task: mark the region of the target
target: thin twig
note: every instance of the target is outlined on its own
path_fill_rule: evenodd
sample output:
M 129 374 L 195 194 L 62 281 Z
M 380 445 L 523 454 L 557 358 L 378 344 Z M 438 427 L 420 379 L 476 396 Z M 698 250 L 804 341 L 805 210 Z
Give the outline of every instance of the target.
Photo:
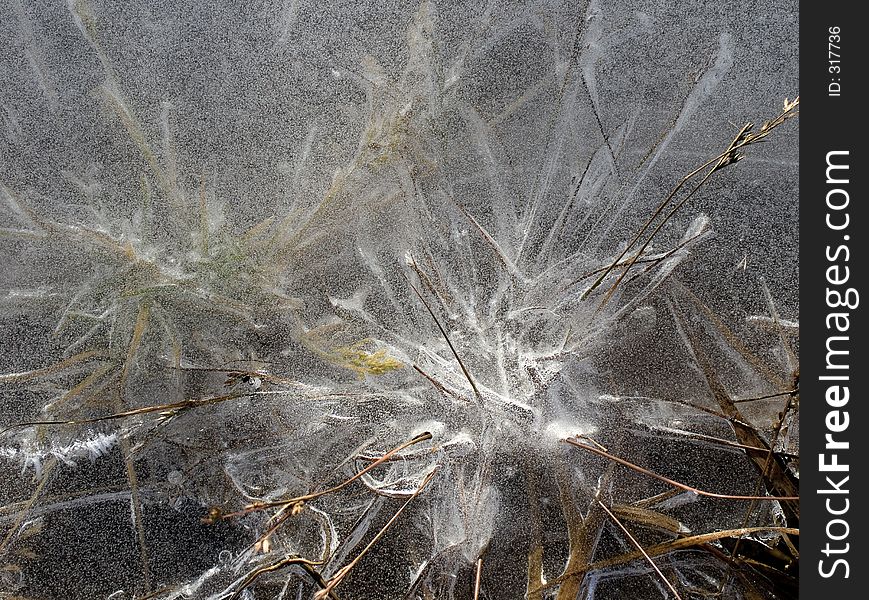
M 433 310 L 421 294 L 418 288 L 409 281 L 408 282 L 427 310 L 433 319 L 457 361 L 462 371 L 472 388 L 479 403 L 482 404 L 482 396 L 473 379 L 468 371 L 451 341 L 446 331 L 435 314 Z
M 394 448 L 351 477 L 328 489 L 283 500 L 264 502 L 257 502 L 249 504 L 240 511 L 220 516 L 225 519 L 245 515 L 257 511 L 265 510 L 270 508 L 283 507 L 294 505 L 301 505 L 317 498 L 339 491 L 358 479 L 379 465 L 389 460 L 393 456 L 406 448 L 418 443 L 432 439 L 432 433 L 426 432 Z M 431 478 L 427 476 L 426 481 Z
M 721 494 L 707 491 L 700 489 L 675 481 L 664 476 L 629 462 L 619 457 L 574 439 L 565 439 L 564 441 L 574 446 L 588 451 L 618 463 L 633 470 L 664 482 L 668 484 L 686 491 L 702 496 L 720 499 L 737 500 L 786 501 L 795 501 L 800 498 L 797 496 L 752 496 Z
M 25 381 L 56 373 L 76 364 L 95 358 L 104 358 L 108 356 L 106 352 L 97 350 L 89 350 L 77 354 L 48 366 L 28 371 L 15 373 L 9 373 L 0 375 L 0 383 L 9 383 Z
M 236 588 L 229 600 L 238 600 L 245 589 L 255 582 L 260 576 L 277 571 L 285 567 L 294 565 L 299 566 L 307 572 L 322 590 L 326 588 L 326 583 L 320 574 L 314 567 L 320 566 L 324 563 L 312 561 L 296 555 L 292 555 L 283 558 L 271 564 L 257 568 L 250 572 L 240 584 Z M 334 595 L 330 593 L 327 597 L 335 599 Z
M 756 453 L 747 455 L 755 466 L 761 473 L 761 478 L 771 491 L 780 495 L 776 496 L 783 499 L 781 506 L 790 524 L 795 524 L 799 522 L 798 484 L 782 463 L 768 460 L 773 456 L 771 447 L 752 425 L 737 425 L 733 422 L 732 426 L 738 442 L 770 449 L 764 458 Z M 668 302 L 677 326 L 683 330 L 683 336 L 689 352 L 694 358 L 704 377 L 714 398 L 723 412 L 741 421 L 745 420 L 729 393 L 720 380 L 718 375 L 712 366 L 709 358 L 694 335 L 687 327 L 687 321 L 679 306 Z M 794 397 L 789 395 L 789 401 Z
M 322 600 L 329 597 L 332 592 L 343 580 L 373 546 L 384 536 L 386 532 L 398 518 L 412 501 L 424 490 L 437 472 L 437 467 L 428 474 L 414 494 L 410 496 L 357 556 L 352 561 L 342 568 L 327 582 L 325 587 L 316 593 L 314 597 L 315 600 Z
M 130 486 L 132 515 L 139 549 L 141 567 L 145 593 L 149 593 L 151 589 L 151 580 L 150 559 L 143 521 L 143 513 L 137 474 L 134 459 L 130 450 L 129 437 L 122 436 L 119 443 L 124 462 L 128 482 Z M 138 314 L 129 344 L 126 358 L 123 364 L 118 384 L 118 392 L 115 400 L 116 410 L 120 410 L 124 405 L 128 378 L 148 328 L 150 312 L 150 303 L 146 300 L 140 302 Z
M 480 591 L 482 569 L 483 559 L 481 555 L 477 561 L 476 566 L 476 570 L 474 590 L 473 600 L 478 600 Z
M 72 420 L 52 420 L 20 422 L 9 426 L 0 431 L 0 435 L 14 429 L 33 426 L 71 426 L 96 423 L 123 419 L 134 416 L 155 413 L 161 413 L 162 418 L 171 418 L 182 410 L 197 407 L 211 405 L 254 395 L 256 393 L 251 392 L 244 394 L 231 394 L 201 399 L 190 399 L 177 402 L 159 405 L 142 407 L 119 412 L 104 416 Z
M 645 553 L 651 557 L 705 545 L 722 539 L 735 538 L 758 533 L 776 533 L 799 537 L 800 529 L 776 527 L 753 527 L 724 530 L 680 538 L 645 548 Z M 589 562 L 579 565 L 574 569 L 568 571 L 534 591 L 544 591 L 560 585 L 567 581 L 580 577 L 588 572 L 612 567 L 624 564 L 643 557 L 640 552 L 633 552 L 595 562 Z
M 607 303 L 620 283 L 663 226 L 708 180 L 716 172 L 729 165 L 739 161 L 742 157 L 739 150 L 765 139 L 773 129 L 799 113 L 795 110 L 799 105 L 799 96 L 793 101 L 785 100 L 784 108 L 778 116 L 763 123 L 759 130 L 753 131 L 753 123 L 747 123 L 742 127 L 737 135 L 730 143 L 725 151 L 696 168 L 682 179 L 661 203 L 620 254 L 583 295 L 583 299 L 596 289 L 642 237 L 652 224 L 687 183 L 705 170 L 709 169 L 694 188 L 673 208 L 669 212 L 648 237 L 641 247 L 631 259 L 600 304 L 598 310 Z
M 783 396 L 794 396 L 799 390 L 795 388 L 793 389 L 769 394 L 765 395 L 741 399 L 734 399 L 732 400 L 734 404 L 749 402 L 771 399 Z
M 643 547 L 621 522 L 599 498 L 595 498 L 597 502 L 628 538 L 652 567 L 664 582 L 673 594 L 676 600 L 682 600 L 679 594 L 671 582 L 667 579 L 659 568 Z
M 777 442 L 785 417 L 791 406 L 794 399 L 793 395 L 788 395 L 784 409 L 782 410 L 776 423 L 766 456 L 766 460 L 761 471 L 761 478 L 757 483 L 755 489 L 755 493 L 759 493 L 761 486 L 765 485 L 771 475 L 770 471 L 774 462 L 774 454 L 773 449 Z M 745 516 L 743 520 L 743 528 L 750 525 L 751 517 L 755 507 L 755 501 L 752 501 L 746 510 Z M 738 538 L 731 552 L 732 556 L 737 556 L 740 545 L 742 540 Z M 782 537 L 787 540 L 790 547 L 794 547 L 785 533 Z M 722 582 L 722 591 L 723 591 L 726 580 Z M 727 574 L 730 575 L 730 567 Z
M 467 399 L 460 396 L 446 387 L 424 371 L 419 366 L 415 364 L 411 366 L 432 384 L 438 391 L 455 399 L 467 402 Z
M 28 515 L 43 492 L 50 479 L 57 464 L 57 459 L 52 457 L 47 463 L 41 478 L 30 498 L 24 502 L 23 507 L 6 534 L 0 543 L 0 554 L 2 554 L 18 532 L 20 527 L 25 521 Z

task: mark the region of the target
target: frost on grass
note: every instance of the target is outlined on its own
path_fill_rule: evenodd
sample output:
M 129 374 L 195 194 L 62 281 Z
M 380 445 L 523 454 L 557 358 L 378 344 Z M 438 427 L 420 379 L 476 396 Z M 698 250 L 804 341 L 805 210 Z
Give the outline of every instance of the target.
M 71 2 L 44 6 L 14 1 L 1 30 L 13 42 L 0 56 L 13 84 L 2 94 L 0 244 L 3 254 L 0 470 L 0 592 L 28 598 L 557 598 L 794 598 L 798 467 L 794 184 L 795 101 L 794 16 L 771 6 L 754 7 L 757 23 L 700 6 L 677 10 L 641 2 L 536 3 L 471 5 L 432 2 L 345 6 L 297 1 L 257 7 Z M 770 71 L 762 88 L 744 67 L 746 52 Z

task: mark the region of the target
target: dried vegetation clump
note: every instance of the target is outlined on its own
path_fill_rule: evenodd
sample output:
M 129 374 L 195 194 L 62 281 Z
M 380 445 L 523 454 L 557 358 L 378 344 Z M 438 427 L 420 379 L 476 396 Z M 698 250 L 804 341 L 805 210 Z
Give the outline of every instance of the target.
M 501 113 L 500 120 L 528 121 L 545 141 L 534 159 L 501 143 L 501 127 L 466 100 L 461 89 L 462 64 L 476 60 L 469 47 L 451 68 L 438 63 L 436 6 L 423 1 L 406 30 L 406 63 L 396 71 L 365 55 L 353 80 L 365 96 L 354 143 L 329 181 L 302 189 L 301 172 L 316 169 L 311 142 L 326 125 L 313 124 L 295 174 L 298 191 L 288 204 L 255 198 L 242 220 L 206 168 L 184 173 L 171 105 L 161 107 L 158 135 L 128 98 L 92 7 L 71 1 L 70 16 L 100 64 L 102 81 L 95 96 L 117 135 L 125 134 L 137 195 L 124 206 L 107 206 L 91 195 L 72 211 L 4 183 L 0 190 L 9 218 L 0 231 L 0 243 L 24 258 L 7 285 L 6 310 L 32 339 L 0 380 L 5 400 L 0 451 L 6 483 L 0 512 L 0 597 L 19 598 L 406 598 L 606 599 L 611 598 L 795 599 L 799 539 L 796 329 L 761 286 L 768 311 L 737 329 L 679 275 L 682 263 L 701 260 L 714 223 L 693 206 L 716 180 L 742 168 L 737 163 L 798 113 L 796 98 L 759 126 L 747 124 L 640 215 L 626 215 L 652 166 L 667 156 L 661 140 L 638 161 L 630 152 L 631 122 L 606 134 L 587 66 L 600 16 L 592 10 L 552 57 L 552 80 L 539 80 L 556 107 L 540 115 L 534 86 Z M 661 354 L 677 352 L 686 374 L 657 373 L 672 396 L 637 393 L 616 381 L 642 365 L 623 358 L 645 343 Z M 576 166 L 569 161 L 583 118 L 598 139 Z M 689 119 L 701 92 L 691 91 L 676 124 Z M 77 574 L 58 570 L 58 556 L 78 562 Z M 574 109 L 581 92 L 592 98 L 585 109 Z

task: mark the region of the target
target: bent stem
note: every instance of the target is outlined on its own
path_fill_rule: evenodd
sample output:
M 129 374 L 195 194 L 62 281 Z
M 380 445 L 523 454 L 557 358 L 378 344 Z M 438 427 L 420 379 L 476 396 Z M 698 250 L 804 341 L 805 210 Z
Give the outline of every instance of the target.
M 394 455 L 415 444 L 432 439 L 432 433 L 426 432 L 394 448 L 374 461 L 351 477 L 328 489 L 303 495 L 288 499 L 268 502 L 256 502 L 248 505 L 240 511 L 223 515 L 219 518 L 232 518 L 272 508 L 284 508 L 290 506 L 302 506 L 306 503 L 318 498 L 341 490 L 381 464 L 390 460 Z M 427 477 L 425 482 L 431 478 Z
M 684 484 L 634 464 L 624 459 L 592 446 L 581 442 L 577 439 L 568 438 L 563 441 L 574 446 L 606 458 L 640 473 L 659 480 L 672 486 L 697 495 L 718 499 L 748 501 L 756 500 L 761 501 L 799 501 L 799 496 L 763 496 L 722 494 L 704 490 Z
M 596 497 L 596 503 L 600 506 L 622 531 L 652 567 L 664 582 L 673 594 L 676 600 L 682 600 L 679 594 L 670 581 L 666 578 L 657 565 L 636 539 L 608 507 Z
M 713 542 L 726 539 L 739 539 L 744 536 L 762 533 L 775 533 L 783 535 L 800 536 L 800 530 L 795 528 L 777 527 L 753 527 L 723 530 L 709 533 L 683 537 L 644 548 L 644 553 L 637 551 L 602 560 L 581 565 L 567 572 L 535 591 L 546 591 L 573 579 L 584 576 L 588 572 L 622 565 L 647 556 L 652 558 L 674 552 L 704 546 Z
M 412 501 L 424 490 L 437 472 L 437 467 L 426 476 L 417 490 L 410 496 L 357 556 L 352 561 L 342 568 L 331 578 L 326 583 L 326 587 L 317 592 L 314 597 L 315 600 L 323 600 L 328 597 L 333 591 L 376 543 L 384 536 L 387 531 L 403 512 Z
M 739 151 L 766 138 L 772 130 L 798 114 L 799 96 L 792 101 L 785 99 L 782 112 L 777 116 L 763 123 L 759 130 L 753 131 L 753 123 L 746 123 L 724 151 L 695 169 L 683 178 L 660 204 L 623 250 L 583 294 L 582 299 L 587 298 L 609 275 L 614 269 L 618 268 L 622 260 L 670 204 L 685 185 L 706 170 L 700 181 L 688 193 L 685 197 L 670 210 L 624 267 L 620 275 L 604 297 L 597 310 L 602 309 L 609 301 L 617 288 L 636 262 L 641 258 L 643 253 L 654 238 L 679 209 L 704 186 L 712 175 L 724 168 L 741 160 L 744 156 Z

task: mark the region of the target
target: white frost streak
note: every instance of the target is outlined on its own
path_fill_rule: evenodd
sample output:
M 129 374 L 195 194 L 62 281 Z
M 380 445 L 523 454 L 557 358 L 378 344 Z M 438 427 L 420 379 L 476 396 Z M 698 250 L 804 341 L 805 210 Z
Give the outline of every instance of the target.
M 53 456 L 68 466 L 73 467 L 77 466 L 77 460 L 88 459 L 92 462 L 109 452 L 118 442 L 118 433 L 106 434 L 101 433 L 87 439 L 77 440 L 65 446 L 55 446 L 50 448 L 20 449 L 8 447 L 0 448 L 0 457 L 13 461 L 22 462 L 22 474 L 32 467 L 37 477 L 41 474 L 42 464 L 45 459 Z
M 699 79 L 687 97 L 673 126 L 664 137 L 640 173 L 635 183 L 609 222 L 613 224 L 618 222 L 625 208 L 629 207 L 634 205 L 634 197 L 640 187 L 655 165 L 665 154 L 667 149 L 673 140 L 684 128 L 690 121 L 703 103 L 710 97 L 732 67 L 734 63 L 734 42 L 731 33 L 724 32 L 719 37 L 719 47 L 713 56 L 714 64 Z
M 278 45 L 283 45 L 287 43 L 290 37 L 290 33 L 296 24 L 299 0 L 289 0 L 285 4 L 277 23 L 279 30 L 277 41 Z

